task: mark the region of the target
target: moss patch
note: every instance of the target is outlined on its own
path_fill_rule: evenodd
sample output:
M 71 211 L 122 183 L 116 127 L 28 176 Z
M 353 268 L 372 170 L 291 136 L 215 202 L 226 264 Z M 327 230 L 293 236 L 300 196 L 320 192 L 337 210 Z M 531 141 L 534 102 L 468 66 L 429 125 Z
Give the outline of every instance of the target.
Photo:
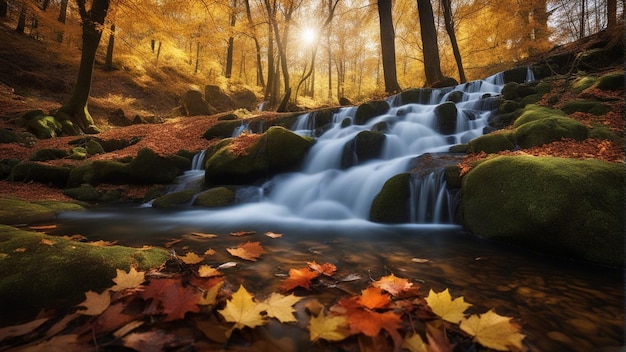
M 551 117 L 526 123 L 515 129 L 515 139 L 517 144 L 523 148 L 529 148 L 560 140 L 564 138 L 569 138 L 580 141 L 586 139 L 588 135 L 588 129 L 581 123 L 572 119 L 564 117 Z
M 468 151 L 472 153 L 477 153 L 483 151 L 487 153 L 496 153 L 500 151 L 507 150 L 515 150 L 515 140 L 513 132 L 504 132 L 502 133 L 492 133 L 484 135 L 474 139 L 468 143 Z
M 516 128 L 526 123 L 547 118 L 556 117 L 565 117 L 564 111 L 549 108 L 532 104 L 525 106 L 522 110 L 520 116 L 515 120 L 514 125 Z
M 65 211 L 79 211 L 84 209 L 81 205 L 69 202 L 49 201 L 28 202 L 16 199 L 0 198 L 0 224 L 11 224 L 32 223 L 46 220 L 53 219 L 57 213 Z
M 410 179 L 411 175 L 408 173 L 403 173 L 395 176 L 386 181 L 381 190 L 376 196 L 373 201 L 370 210 L 370 220 L 375 222 L 388 223 L 407 223 L 410 219 L 409 211 L 410 207 Z

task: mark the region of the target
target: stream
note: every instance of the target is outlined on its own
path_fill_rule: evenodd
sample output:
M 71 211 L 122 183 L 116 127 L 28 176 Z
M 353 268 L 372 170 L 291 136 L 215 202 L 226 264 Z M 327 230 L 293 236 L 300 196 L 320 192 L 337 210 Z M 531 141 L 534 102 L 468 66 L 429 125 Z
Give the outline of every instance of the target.
M 500 94 L 504 81 L 500 73 L 484 80 L 435 91 L 422 103 L 403 104 L 397 96 L 389 100 L 391 110 L 361 125 L 344 122 L 353 118 L 356 108 L 342 108 L 335 115 L 333 125 L 322 133 L 313 128 L 314 114 L 303 114 L 292 128 L 298 134 L 315 137 L 317 141 L 310 151 L 300 171 L 278 175 L 264 183 L 241 188 L 237 194 L 237 205 L 213 210 L 185 207 L 175 210 L 154 209 L 149 204 L 95 209 L 84 212 L 60 214 L 54 235 L 81 234 L 91 240 L 106 240 L 129 246 L 164 246 L 173 240 L 182 240 L 171 247 L 178 253 L 192 251 L 203 253 L 211 247 L 216 253 L 206 259 L 206 263 L 215 266 L 231 261 L 238 262 L 236 267 L 224 270 L 227 279 L 234 284 L 243 284 L 258 295 L 265 295 L 277 290 L 290 268 L 303 268 L 307 261 L 330 262 L 336 265 L 339 275 L 359 274 L 363 279 L 346 288 L 357 293 L 372 280 L 391 273 L 416 283 L 426 296 L 431 288 L 438 292 L 448 287 L 453 297 L 464 296 L 466 302 L 474 304 L 469 313 L 483 313 L 492 308 L 499 314 L 513 317 L 527 337 L 524 342 L 530 351 L 621 351 L 624 344 L 624 271 L 587 265 L 477 238 L 453 223 L 456 194 L 448 192 L 444 180 L 436 173 L 412 181 L 411 223 L 386 225 L 368 221 L 370 205 L 387 179 L 410 169 L 411 160 L 426 153 L 446 153 L 451 145 L 466 143 L 484 133 L 492 110 L 484 97 Z M 378 158 L 366 160 L 353 156 L 346 166 L 345 150 L 359 132 L 373 130 L 382 123 L 384 127 L 385 140 Z M 434 109 L 455 91 L 462 91 L 462 99 L 455 104 L 458 110 L 455 132 L 444 134 L 437 132 Z M 247 241 L 259 241 L 266 252 L 257 262 L 236 260 L 225 251 Z M 179 190 L 202 183 L 202 155 L 198 155 L 195 168 L 182 176 L 172 190 Z M 328 305 L 345 295 L 345 291 L 328 288 L 317 288 L 311 293 Z M 217 234 L 216 238 L 204 239 L 188 235 L 194 232 Z M 228 234 L 239 231 L 251 231 L 249 235 L 235 237 Z M 265 231 L 284 235 L 275 239 L 265 236 Z M 247 128 L 243 125 L 232 133 L 236 135 Z

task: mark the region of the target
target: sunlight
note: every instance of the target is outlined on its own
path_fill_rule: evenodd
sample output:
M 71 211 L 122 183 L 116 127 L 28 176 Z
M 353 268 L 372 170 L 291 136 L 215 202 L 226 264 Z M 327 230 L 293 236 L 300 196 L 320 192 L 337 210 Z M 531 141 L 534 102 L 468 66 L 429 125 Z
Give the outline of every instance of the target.
M 318 35 L 316 29 L 315 29 L 311 27 L 304 27 L 300 34 L 300 38 L 302 39 L 304 45 L 306 45 L 313 44 L 316 40 Z

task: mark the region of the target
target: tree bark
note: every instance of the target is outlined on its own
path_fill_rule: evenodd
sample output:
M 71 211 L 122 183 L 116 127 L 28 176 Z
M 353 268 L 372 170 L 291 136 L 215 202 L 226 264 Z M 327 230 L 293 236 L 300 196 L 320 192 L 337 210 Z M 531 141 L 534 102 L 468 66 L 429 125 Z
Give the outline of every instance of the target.
M 617 0 L 607 0 L 607 27 L 610 29 L 615 28 L 617 24 Z
M 442 0 L 442 2 L 444 13 L 444 18 L 446 30 L 450 39 L 453 52 L 459 73 L 460 84 L 467 82 L 465 75 L 461 56 L 456 37 L 454 26 L 454 21 L 452 15 L 451 0 Z
M 233 0 L 231 11 L 230 19 L 231 35 L 228 40 L 227 54 L 226 58 L 225 77 L 230 79 L 232 75 L 233 62 L 234 50 L 234 36 L 232 33 L 236 24 L 236 12 L 237 0 Z
M 8 4 L 6 0 L 0 0 L 0 18 L 4 18 L 7 17 L 8 11 Z
M 16 28 L 16 32 L 20 34 L 24 34 L 25 32 L 26 18 L 26 6 L 23 2 L 22 4 L 19 16 L 18 23 Z
M 102 35 L 102 28 L 109 6 L 109 0 L 93 0 L 91 8 L 88 12 L 86 9 L 86 0 L 78 0 L 77 2 L 82 22 L 82 47 L 81 58 L 78 75 L 69 100 L 60 108 L 56 117 L 62 120 L 66 119 L 70 120 L 81 130 L 77 132 L 92 133 L 98 133 L 99 131 L 94 122 L 88 110 L 88 100 L 91 87 L 96 52 Z
M 443 76 L 441 72 L 440 62 L 437 39 L 437 34 L 434 22 L 434 16 L 430 0 L 417 0 L 419 18 L 423 48 L 424 66 L 427 85 L 431 85 L 436 82 L 442 80 Z
M 107 48 L 105 63 L 103 68 L 105 71 L 109 71 L 113 70 L 113 56 L 115 37 L 115 24 L 111 24 L 110 29 L 110 33 Z
M 42 2 L 41 9 L 44 11 L 46 11 L 49 6 L 50 2 L 50 0 L 43 0 Z
M 399 92 L 401 89 L 397 80 L 395 46 L 395 35 L 392 17 L 392 4 L 391 0 L 378 0 L 378 10 L 380 26 L 381 49 L 382 53 L 385 92 L 390 93 Z
M 265 88 L 265 80 L 263 74 L 263 69 L 261 57 L 261 49 L 259 41 L 256 32 L 255 27 L 252 16 L 250 7 L 249 0 L 245 0 L 246 12 L 247 17 L 249 25 L 252 31 L 252 35 L 256 50 L 256 69 L 257 75 L 256 82 L 258 86 Z

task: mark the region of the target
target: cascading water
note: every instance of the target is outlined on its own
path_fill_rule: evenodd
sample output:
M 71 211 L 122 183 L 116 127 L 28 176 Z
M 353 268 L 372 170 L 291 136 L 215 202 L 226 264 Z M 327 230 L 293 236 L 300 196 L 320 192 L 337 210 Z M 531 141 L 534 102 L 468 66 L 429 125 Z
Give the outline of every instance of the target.
M 372 202 L 387 180 L 400 173 L 407 172 L 411 160 L 426 153 L 446 153 L 452 145 L 468 142 L 483 134 L 490 115 L 495 107 L 488 97 L 500 94 L 504 81 L 501 73 L 483 80 L 466 83 L 455 87 L 420 91 L 419 103 L 404 103 L 399 95 L 388 99 L 390 109 L 385 113 L 375 117 L 363 124 L 356 124 L 355 119 L 357 107 L 340 108 L 335 114 L 329 128 L 321 133 L 316 127 L 316 113 L 307 113 L 300 116 L 291 128 L 295 133 L 306 136 L 316 136 L 317 140 L 305 159 L 301 171 L 276 176 L 261 186 L 251 186 L 238 190 L 237 200 L 246 211 L 240 215 L 247 217 L 265 216 L 270 212 L 282 218 L 330 220 L 349 219 L 368 220 Z M 446 190 L 445 178 L 441 169 L 421 176 L 413 175 L 411 184 L 412 194 L 411 222 L 420 223 L 453 223 L 453 214 L 457 196 Z M 358 137 L 362 132 L 381 131 L 385 136 L 376 157 L 361 158 L 355 151 Z M 440 132 L 437 108 L 447 101 L 455 101 L 456 119 L 453 130 L 444 133 Z M 231 209 L 220 210 L 226 217 L 230 211 L 235 217 L 238 211 L 236 206 Z M 232 132 L 235 136 L 248 127 L 243 125 Z

